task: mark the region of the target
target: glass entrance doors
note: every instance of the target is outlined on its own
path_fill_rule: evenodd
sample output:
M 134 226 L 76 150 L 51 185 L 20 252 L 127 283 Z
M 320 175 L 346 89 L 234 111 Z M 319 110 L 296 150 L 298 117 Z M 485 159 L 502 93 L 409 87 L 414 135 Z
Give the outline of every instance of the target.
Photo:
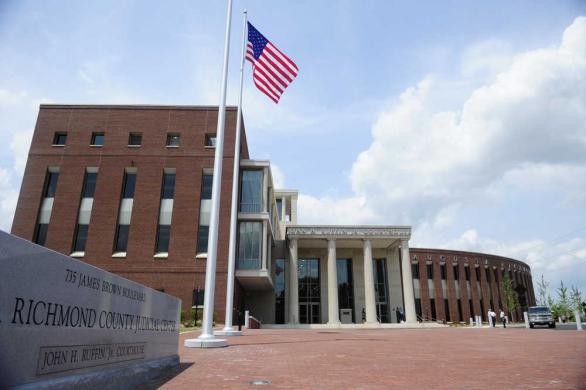
M 299 317 L 300 323 L 304 324 L 321 323 L 320 319 L 320 274 L 319 259 L 300 259 L 298 262 L 298 282 L 299 292 L 298 296 L 299 302 Z
M 377 320 L 382 323 L 386 323 L 390 322 L 390 317 L 388 307 L 388 291 L 387 272 L 385 259 L 373 259 L 375 294 L 376 310 Z

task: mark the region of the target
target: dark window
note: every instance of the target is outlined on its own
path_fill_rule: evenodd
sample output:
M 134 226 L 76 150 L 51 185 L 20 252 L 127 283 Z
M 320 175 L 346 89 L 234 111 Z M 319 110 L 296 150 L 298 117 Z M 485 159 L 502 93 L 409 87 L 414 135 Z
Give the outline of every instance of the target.
M 479 281 L 481 280 L 480 272 L 480 268 L 478 267 L 476 267 L 475 270 L 476 276 L 476 280 Z
M 486 276 L 488 284 L 489 283 L 491 283 L 491 276 L 490 269 L 485 269 Z
M 352 259 L 337 259 L 337 272 L 338 294 L 339 309 L 352 309 L 352 322 L 355 322 L 353 285 L 352 264 Z
M 445 318 L 447 322 L 450 322 L 451 320 L 450 312 L 449 303 L 448 299 L 444 299 L 444 308 Z
M 468 300 L 469 302 L 470 316 L 473 317 L 475 317 L 474 312 L 473 303 L 471 299 Z
M 411 265 L 412 267 L 412 278 L 415 279 L 419 279 L 419 265 L 416 263 Z
M 126 252 L 127 248 L 128 239 L 129 231 L 129 226 L 131 225 L 118 225 L 116 233 L 115 248 L 115 252 Z
M 104 144 L 105 138 L 105 134 L 101 132 L 99 133 L 93 132 L 95 133 L 92 133 L 91 141 L 90 145 L 95 146 L 103 146 Z
M 432 322 L 433 321 L 437 321 L 437 316 L 435 304 L 435 299 L 433 298 L 430 299 L 431 317 Z
M 445 264 L 441 264 L 440 267 L 441 278 L 442 280 L 446 280 L 447 278 L 446 266 Z
M 67 137 L 67 133 L 65 132 L 56 132 L 54 136 L 53 145 L 65 145 L 66 143 Z
M 76 252 L 84 252 L 85 250 L 86 243 L 89 225 L 85 224 L 78 224 L 76 228 L 76 233 L 74 243 L 73 251 Z
M 180 144 L 180 134 L 176 133 L 169 133 L 168 135 L 167 133 L 167 138 L 166 145 L 169 146 L 178 147 Z
M 458 265 L 453 265 L 454 278 L 455 280 L 459 280 L 459 270 Z
M 382 323 L 386 323 L 390 322 L 388 306 L 388 290 L 387 275 L 385 259 L 373 259 L 374 278 L 376 313 L 378 320 Z
M 193 289 L 192 306 L 197 306 L 202 307 L 204 304 L 205 290 L 203 289 L 198 289 Z
M 457 299 L 458 315 L 459 316 L 458 321 L 463 321 L 463 316 L 461 303 L 461 299 Z
M 165 289 L 163 288 L 157 288 L 156 290 L 163 293 L 165 292 Z
M 84 180 L 82 196 L 84 198 L 93 198 L 95 190 L 97 177 L 97 173 L 95 172 L 86 172 Z
M 44 197 L 49 198 L 55 197 L 55 193 L 59 174 L 58 172 L 48 172 L 47 174 L 44 193 Z
M 276 301 L 275 324 L 285 324 L 285 259 L 277 259 L 275 266 L 275 291 Z
M 34 242 L 39 245 L 45 245 L 46 238 L 48 229 L 48 224 L 38 224 L 36 229 Z
M 157 233 L 156 250 L 157 253 L 163 253 L 168 252 L 170 236 L 170 231 L 171 225 L 158 225 Z
M 207 253 L 208 246 L 209 226 L 201 226 L 200 224 L 198 232 L 197 253 Z
M 124 176 L 123 189 L 123 198 L 127 198 L 126 199 L 135 197 L 134 196 L 135 187 L 136 179 L 136 173 L 133 173 L 125 172 Z
M 201 199 L 211 199 L 212 197 L 212 193 L 213 175 L 211 174 L 203 174 L 202 178 L 202 182 Z
M 276 200 L 276 203 L 278 215 L 278 219 L 281 220 L 282 220 L 282 209 L 283 205 L 282 198 L 281 200 L 280 198 Z
M 165 173 L 164 172 L 161 198 L 164 199 L 173 199 L 174 197 L 175 178 L 175 174 L 173 173 Z
M 128 145 L 131 146 L 140 146 L 142 142 L 142 133 L 138 133 L 132 132 L 130 133 L 129 134 L 129 138 Z
M 429 279 L 433 279 L 433 264 L 427 264 L 426 266 L 427 274 L 427 278 Z
M 206 134 L 205 137 L 205 146 L 208 147 L 215 147 L 216 145 L 216 134 Z
M 470 281 L 470 271 L 469 267 L 466 266 L 465 269 L 465 279 L 466 281 Z
M 319 259 L 299 259 L 298 264 L 298 283 L 299 315 L 300 323 L 308 324 L 315 323 L 320 323 L 320 274 Z

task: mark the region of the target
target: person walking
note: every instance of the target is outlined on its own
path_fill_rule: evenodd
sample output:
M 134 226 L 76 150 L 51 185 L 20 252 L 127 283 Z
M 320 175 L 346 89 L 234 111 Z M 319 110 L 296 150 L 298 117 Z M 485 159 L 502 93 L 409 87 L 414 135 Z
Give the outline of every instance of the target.
M 491 325 L 492 328 L 496 327 L 496 312 L 495 312 L 491 309 L 489 309 L 489 312 L 488 312 Z
M 506 328 L 507 319 L 505 314 L 504 311 L 501 310 L 500 314 L 500 318 L 503 325 L 503 328 Z
M 396 307 L 395 309 L 396 319 L 397 323 L 401 323 L 401 316 L 400 312 L 399 307 Z
M 400 308 L 399 311 L 400 312 L 401 322 L 404 322 L 405 320 L 405 316 L 404 312 L 402 308 Z

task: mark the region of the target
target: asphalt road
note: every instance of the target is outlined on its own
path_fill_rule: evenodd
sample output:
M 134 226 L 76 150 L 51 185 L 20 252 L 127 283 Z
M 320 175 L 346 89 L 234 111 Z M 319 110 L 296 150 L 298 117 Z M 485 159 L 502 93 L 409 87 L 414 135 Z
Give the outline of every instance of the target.
M 570 323 L 562 324 L 556 323 L 556 328 L 551 329 L 547 326 L 534 326 L 536 327 L 531 330 L 538 331 L 545 331 L 545 330 L 549 331 L 570 330 L 576 330 L 577 328 L 575 323 Z M 524 327 L 514 326 L 516 327 L 511 327 L 511 329 L 525 329 Z M 586 330 L 586 324 L 582 324 L 584 330 L 585 328 Z

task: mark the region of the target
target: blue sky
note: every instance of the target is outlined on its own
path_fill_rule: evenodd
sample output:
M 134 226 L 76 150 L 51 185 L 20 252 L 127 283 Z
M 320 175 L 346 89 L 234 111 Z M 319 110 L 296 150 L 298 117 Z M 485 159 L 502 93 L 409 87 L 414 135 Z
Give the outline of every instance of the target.
M 515 257 L 531 264 L 536 279 L 543 272 L 552 283 L 578 284 L 586 294 L 586 18 L 586 1 L 457 1 L 271 2 L 234 0 L 228 103 L 236 103 L 241 35 L 241 10 L 248 9 L 250 21 L 270 40 L 297 62 L 301 72 L 277 106 L 253 88 L 248 64 L 244 92 L 244 114 L 252 157 L 273 161 L 277 179 L 283 186 L 300 190 L 300 223 L 351 223 L 408 224 L 413 226 L 412 245 L 483 251 Z M 9 230 L 39 103 L 217 104 L 219 99 L 225 11 L 225 2 L 85 1 L 4 1 L 0 2 L 0 145 L 0 228 Z

